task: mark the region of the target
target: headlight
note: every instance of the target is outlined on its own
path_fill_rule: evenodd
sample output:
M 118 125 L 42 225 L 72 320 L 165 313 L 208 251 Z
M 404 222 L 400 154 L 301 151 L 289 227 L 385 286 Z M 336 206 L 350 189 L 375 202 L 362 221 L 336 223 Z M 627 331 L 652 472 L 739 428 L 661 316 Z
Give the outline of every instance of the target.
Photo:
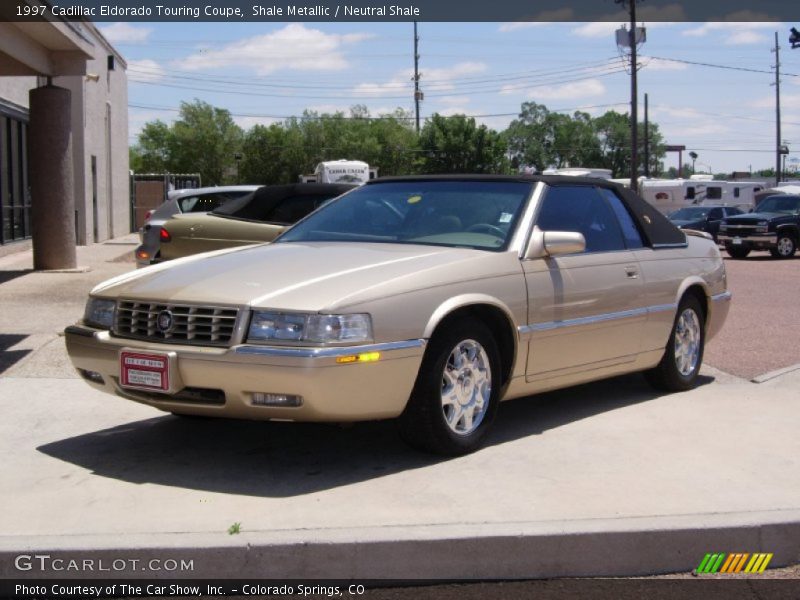
M 347 342 L 366 342 L 372 340 L 372 329 L 370 316 L 366 314 L 330 315 L 294 313 L 284 313 L 269 311 L 254 311 L 252 316 L 248 334 L 248 342 L 262 342 L 278 341 L 324 343 Z
M 767 233 L 768 231 L 768 222 L 764 221 L 757 223 L 755 230 L 758 233 Z
M 113 324 L 116 302 L 112 300 L 90 297 L 86 305 L 84 316 L 84 322 L 88 325 L 100 328 L 111 329 Z

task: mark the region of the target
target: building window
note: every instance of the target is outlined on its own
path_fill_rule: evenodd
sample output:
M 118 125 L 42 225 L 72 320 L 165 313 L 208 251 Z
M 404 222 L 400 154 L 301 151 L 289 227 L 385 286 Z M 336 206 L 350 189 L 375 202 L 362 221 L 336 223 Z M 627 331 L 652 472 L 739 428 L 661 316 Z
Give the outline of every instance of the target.
M 6 113 L 0 104 L 0 215 L 2 219 L 2 227 L 0 227 L 0 244 L 30 238 L 30 194 L 28 184 L 27 151 L 27 121 L 20 115 Z

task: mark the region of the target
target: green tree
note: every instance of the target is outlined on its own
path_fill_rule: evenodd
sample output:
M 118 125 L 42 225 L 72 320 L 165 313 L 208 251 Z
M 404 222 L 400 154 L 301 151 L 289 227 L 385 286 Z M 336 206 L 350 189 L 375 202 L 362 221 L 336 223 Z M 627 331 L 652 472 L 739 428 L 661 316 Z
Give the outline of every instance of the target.
M 136 160 L 131 160 L 131 167 L 135 172 L 158 173 L 173 171 L 170 157 L 171 133 L 169 126 L 161 120 L 157 120 L 145 124 L 138 137 L 138 144 L 133 147 L 132 154 L 136 156 Z
M 233 182 L 235 176 L 228 174 L 235 171 L 235 154 L 240 153 L 243 136 L 242 130 L 234 121 L 229 111 L 214 107 L 207 103 L 197 100 L 192 103 L 181 102 L 180 115 L 171 128 L 171 137 L 169 149 L 174 172 L 200 172 L 204 185 L 217 185 Z
M 233 182 L 235 178 L 235 155 L 241 151 L 243 132 L 236 124 L 227 110 L 217 108 L 196 99 L 193 103 L 182 102 L 178 119 L 170 126 L 159 120 L 146 123 L 131 154 L 136 157 L 134 170 L 145 172 L 200 173 L 204 185 L 216 185 Z
M 483 125 L 477 126 L 474 118 L 458 115 L 447 117 L 435 114 L 424 124 L 419 139 L 420 151 L 419 168 L 422 173 L 504 173 L 509 171 L 509 163 L 506 153 L 506 145 L 504 139 L 496 132 Z

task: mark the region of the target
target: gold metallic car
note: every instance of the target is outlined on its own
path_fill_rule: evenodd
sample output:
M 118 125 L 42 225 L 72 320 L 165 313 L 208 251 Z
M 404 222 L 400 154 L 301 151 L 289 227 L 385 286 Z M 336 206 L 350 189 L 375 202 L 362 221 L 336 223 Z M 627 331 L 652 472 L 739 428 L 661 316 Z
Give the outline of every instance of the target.
M 723 326 L 729 307 L 725 268 L 716 245 L 705 233 L 684 233 L 632 192 L 596 179 L 538 176 L 433 176 L 376 180 L 337 198 L 294 226 L 272 244 L 220 251 L 149 267 L 102 283 L 91 292 L 82 322 L 66 329 L 66 343 L 73 363 L 85 380 L 100 389 L 177 414 L 306 421 L 349 421 L 397 418 L 402 437 L 413 445 L 446 455 L 474 451 L 484 440 L 501 401 L 635 371 L 645 371 L 652 384 L 671 390 L 685 390 L 695 385 L 706 342 Z
M 286 229 L 329 200 L 354 188 L 351 184 L 298 183 L 286 185 L 263 186 L 247 195 L 224 204 L 207 213 L 176 215 L 161 226 L 159 258 L 155 263 L 208 251 L 272 241 Z

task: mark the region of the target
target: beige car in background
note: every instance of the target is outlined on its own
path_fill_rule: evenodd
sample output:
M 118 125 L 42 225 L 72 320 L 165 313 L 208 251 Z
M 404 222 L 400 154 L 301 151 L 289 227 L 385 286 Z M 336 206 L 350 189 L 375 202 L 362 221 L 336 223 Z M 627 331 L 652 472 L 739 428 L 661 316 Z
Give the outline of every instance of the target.
M 285 185 L 264 186 L 243 197 L 233 200 L 206 213 L 176 215 L 161 226 L 159 262 L 209 251 L 272 241 L 286 229 L 326 202 L 356 187 L 351 184 L 298 183 Z
M 723 326 L 731 299 L 719 250 L 706 234 L 680 231 L 648 203 L 624 188 L 595 179 L 548 176 L 431 176 L 375 180 L 325 205 L 268 245 L 227 250 L 173 261 L 111 279 L 92 290 L 82 321 L 66 330 L 67 351 L 83 379 L 96 388 L 179 415 L 308 421 L 347 421 L 397 419 L 401 436 L 413 446 L 449 456 L 473 451 L 484 442 L 501 401 L 641 370 L 654 385 L 667 390 L 686 390 L 696 383 L 705 343 Z

